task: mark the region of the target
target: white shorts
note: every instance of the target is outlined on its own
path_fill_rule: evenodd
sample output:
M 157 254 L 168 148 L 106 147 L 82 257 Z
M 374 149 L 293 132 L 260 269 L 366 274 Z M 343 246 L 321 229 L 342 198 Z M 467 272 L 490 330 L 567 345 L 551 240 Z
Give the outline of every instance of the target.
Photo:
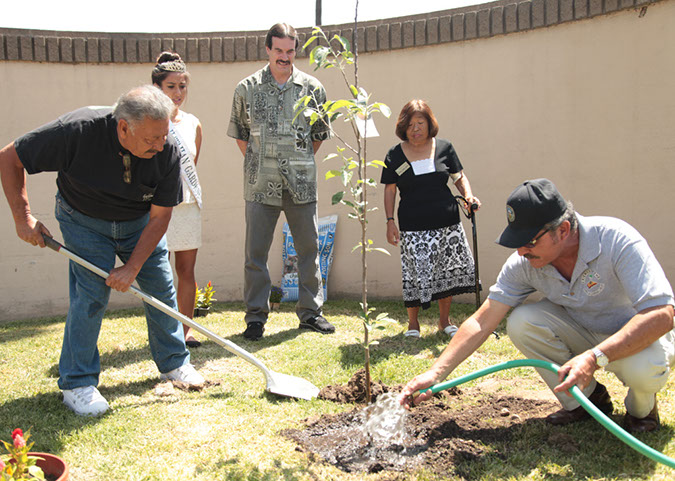
M 182 203 L 173 208 L 172 215 L 166 234 L 167 246 L 170 252 L 198 249 L 201 245 L 201 210 L 196 202 L 194 203 Z

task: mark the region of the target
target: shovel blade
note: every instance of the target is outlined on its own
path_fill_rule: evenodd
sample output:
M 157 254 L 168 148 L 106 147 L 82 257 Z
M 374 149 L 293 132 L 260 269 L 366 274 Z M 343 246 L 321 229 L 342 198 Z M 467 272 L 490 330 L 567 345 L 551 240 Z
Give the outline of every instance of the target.
M 266 390 L 271 393 L 282 396 L 301 399 L 310 400 L 316 397 L 319 392 L 319 388 L 315 386 L 307 380 L 294 376 L 284 374 L 268 370 Z

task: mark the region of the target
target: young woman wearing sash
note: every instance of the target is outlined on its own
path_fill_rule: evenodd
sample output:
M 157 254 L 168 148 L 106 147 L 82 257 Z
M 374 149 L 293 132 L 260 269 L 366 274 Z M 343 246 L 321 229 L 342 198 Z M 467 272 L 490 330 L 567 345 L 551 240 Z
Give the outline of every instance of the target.
M 201 244 L 201 190 L 196 170 L 196 166 L 202 141 L 202 126 L 196 117 L 179 109 L 187 97 L 189 77 L 185 64 L 177 53 L 163 52 L 159 56 L 152 72 L 152 82 L 164 92 L 175 104 L 170 126 L 170 133 L 175 139 L 182 154 L 181 163 L 181 175 L 183 182 L 183 202 L 173 209 L 172 217 L 166 234 L 168 250 L 175 253 L 175 267 L 178 280 L 177 287 L 177 300 L 180 313 L 193 318 L 196 289 L 195 270 L 197 251 Z M 195 339 L 189 327 L 183 326 L 187 347 L 197 347 L 202 344 Z

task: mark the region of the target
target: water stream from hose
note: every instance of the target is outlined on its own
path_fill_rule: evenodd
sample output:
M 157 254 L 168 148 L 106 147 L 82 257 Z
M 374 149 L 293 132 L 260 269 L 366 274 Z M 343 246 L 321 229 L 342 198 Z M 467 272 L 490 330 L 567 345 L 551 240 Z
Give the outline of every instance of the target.
M 378 445 L 398 444 L 404 446 L 409 440 L 406 430 L 406 420 L 408 412 L 398 401 L 398 393 L 389 392 L 382 394 L 377 398 L 376 402 L 363 409 L 364 422 L 362 426 L 362 431 L 365 437 L 372 443 Z

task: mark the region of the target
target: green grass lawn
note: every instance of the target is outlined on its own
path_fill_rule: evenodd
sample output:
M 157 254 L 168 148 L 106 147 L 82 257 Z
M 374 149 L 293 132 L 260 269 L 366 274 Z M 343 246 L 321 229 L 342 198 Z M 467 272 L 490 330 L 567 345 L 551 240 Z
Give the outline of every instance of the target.
M 354 407 L 319 400 L 298 401 L 267 394 L 261 371 L 207 339 L 201 348 L 192 350 L 192 361 L 208 380 L 220 383 L 201 392 L 177 391 L 166 397 L 155 392 L 160 377 L 148 350 L 145 320 L 140 309 L 112 312 L 104 320 L 99 343 L 102 366 L 99 388 L 111 405 L 111 412 L 100 418 L 77 417 L 63 405 L 56 381 L 64 317 L 34 319 L 0 324 L 0 439 L 8 440 L 14 427 L 31 428 L 34 450 L 50 452 L 64 457 L 71 467 L 71 480 L 391 480 L 394 473 L 348 474 L 326 464 L 310 462 L 307 454 L 295 450 L 295 444 L 278 434 L 281 429 L 301 427 L 306 417 L 349 410 Z M 304 378 L 319 387 L 346 383 L 362 365 L 362 350 L 355 339 L 362 337 L 363 328 L 357 316 L 358 301 L 329 301 L 324 313 L 338 331 L 329 336 L 299 329 L 293 305 L 283 303 L 280 311 L 271 314 L 263 340 L 252 342 L 243 339 L 243 304 L 233 303 L 217 304 L 213 313 L 196 321 L 254 354 L 272 370 Z M 542 442 L 542 432 L 534 424 L 516 435 L 517 455 L 477 463 L 471 479 L 586 480 L 675 479 L 675 471 L 636 454 L 594 422 L 557 429 L 573 437 L 580 446 L 577 452 L 567 455 Z M 402 337 L 407 325 L 405 311 L 400 302 L 375 302 L 373 306 L 401 322 L 376 333 L 380 341 L 371 354 L 373 380 L 390 385 L 402 383 L 429 366 L 448 341 L 436 332 L 435 307 L 422 314 L 422 339 L 414 340 Z M 657 432 L 640 436 L 642 442 L 675 457 L 673 380 L 659 395 L 659 406 L 664 426 Z M 520 356 L 502 331 L 500 339 L 493 337 L 452 375 L 457 376 Z M 545 389 L 534 371 L 528 368 L 493 374 L 494 378 L 508 380 L 503 389 Z M 622 412 L 625 390 L 611 374 L 599 373 L 600 380 L 608 386 L 618 412 Z M 474 306 L 454 304 L 451 316 L 459 323 L 472 312 Z M 401 479 L 440 479 L 423 471 Z

